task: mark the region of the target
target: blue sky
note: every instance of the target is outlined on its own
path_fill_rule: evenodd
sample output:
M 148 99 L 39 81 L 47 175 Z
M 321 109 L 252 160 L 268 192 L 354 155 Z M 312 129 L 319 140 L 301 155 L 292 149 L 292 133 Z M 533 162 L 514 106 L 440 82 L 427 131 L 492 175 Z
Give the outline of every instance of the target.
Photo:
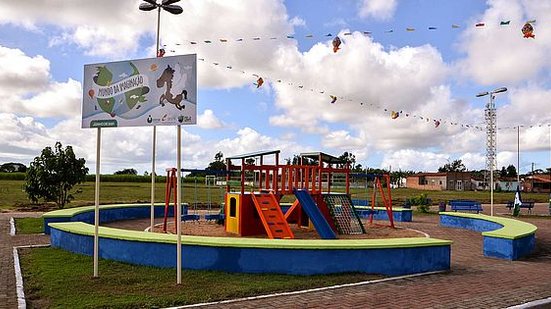
M 516 163 L 516 130 L 507 128 L 521 125 L 521 172 L 527 172 L 533 162 L 542 169 L 550 166 L 550 140 L 551 60 L 547 55 L 551 42 L 551 2 L 523 0 L 459 1 L 411 0 L 280 1 L 276 0 L 208 1 L 182 0 L 183 15 L 162 14 L 161 40 L 170 55 L 195 53 L 206 61 L 198 61 L 198 125 L 184 127 L 184 166 L 203 169 L 219 150 L 227 156 L 261 150 L 281 149 L 284 158 L 303 151 L 322 151 L 337 155 L 345 151 L 352 152 L 363 166 L 424 171 L 433 171 L 450 160 L 462 159 L 469 169 L 484 169 L 485 131 L 460 126 L 464 124 L 480 126 L 484 120 L 483 110 L 488 98 L 475 98 L 476 93 L 504 86 L 510 89 L 496 98 L 498 112 L 498 167 Z M 156 14 L 137 10 L 140 1 L 43 1 L 27 2 L 9 1 L 0 5 L 0 97 L 4 103 L 0 108 L 0 163 L 14 161 L 27 163 L 45 147 L 59 141 L 74 148 L 93 168 L 95 160 L 95 130 L 80 128 L 83 65 L 154 56 Z M 104 129 L 102 171 L 109 172 L 131 167 L 151 171 L 151 128 Z M 159 127 L 158 172 L 175 164 L 175 127 Z M 520 30 L 525 22 L 534 19 L 535 39 L 524 39 Z M 330 42 L 336 34 L 343 40 L 340 51 L 333 53 Z M 266 82 L 259 90 L 252 84 L 257 80 L 252 74 L 262 75 Z M 390 111 L 403 111 L 397 119 L 391 119 Z M 329 94 L 340 98 L 332 105 Z M 188 42 L 212 40 L 212 44 Z M 477 22 L 485 22 L 485 27 L 474 27 Z M 231 39 L 228 43 L 217 42 L 221 38 Z M 507 19 L 511 25 L 500 26 Z M 442 124 L 435 129 L 437 119 Z

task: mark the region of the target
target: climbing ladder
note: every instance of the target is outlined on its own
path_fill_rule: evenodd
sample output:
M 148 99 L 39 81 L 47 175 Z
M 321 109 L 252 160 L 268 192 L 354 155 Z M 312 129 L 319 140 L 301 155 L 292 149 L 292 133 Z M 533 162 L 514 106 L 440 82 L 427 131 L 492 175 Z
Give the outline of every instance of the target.
M 252 199 L 266 231 L 270 239 L 292 239 L 294 236 L 279 206 L 278 200 L 272 192 L 263 192 L 252 194 Z
M 339 234 L 349 235 L 364 234 L 365 230 L 358 215 L 355 211 L 350 196 L 346 194 L 323 194 L 323 198 L 329 210 Z

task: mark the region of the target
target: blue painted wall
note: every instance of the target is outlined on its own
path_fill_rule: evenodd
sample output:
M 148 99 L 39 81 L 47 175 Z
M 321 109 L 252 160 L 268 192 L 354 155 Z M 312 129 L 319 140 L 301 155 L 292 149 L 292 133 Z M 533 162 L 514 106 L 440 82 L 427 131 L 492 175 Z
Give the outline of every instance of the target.
M 358 215 L 362 218 L 369 218 L 370 213 L 373 212 L 373 216 L 374 220 L 383 220 L 388 221 L 388 215 L 386 210 L 377 210 L 379 209 L 370 210 L 356 209 Z M 399 211 L 393 210 L 393 215 L 394 221 L 401 222 L 412 222 L 412 211 L 410 210 Z
M 534 234 L 514 240 L 510 239 L 495 237 L 483 236 L 483 252 L 484 256 L 510 260 L 516 260 L 531 253 L 535 247 L 535 234 Z M 496 230 L 502 227 L 500 224 L 480 219 L 476 219 L 444 215 L 440 215 L 440 224 L 446 227 L 467 229 L 479 232 L 491 231 Z
M 448 270 L 450 266 L 450 245 L 412 248 L 382 249 L 335 250 L 277 249 L 245 248 L 197 246 L 183 245 L 182 250 L 183 254 L 182 263 L 182 268 L 202 270 L 215 270 L 231 272 L 262 273 L 275 273 L 299 275 L 306 275 L 348 272 L 361 272 L 388 275 L 402 275 L 429 271 Z M 172 244 L 137 242 L 113 239 L 100 238 L 100 257 L 135 264 L 163 267 L 176 267 L 176 245 Z M 80 254 L 92 255 L 93 237 L 73 234 L 55 229 L 51 229 L 51 242 L 53 247 L 60 248 Z
M 479 232 L 483 232 L 497 230 L 503 226 L 497 223 L 479 219 L 475 219 L 453 216 L 444 215 L 440 215 L 440 224 L 446 227 L 459 228 L 471 230 Z
M 116 221 L 125 220 L 146 218 L 150 218 L 150 205 L 137 206 L 135 207 L 126 207 L 106 209 L 100 209 L 100 224 Z M 45 234 L 50 234 L 50 230 L 49 223 L 60 222 L 83 222 L 91 224 L 94 224 L 94 209 L 81 213 L 71 217 L 48 217 L 44 218 L 44 230 Z M 154 214 L 156 218 L 164 218 L 164 205 L 156 205 L 154 209 Z M 188 207 L 184 206 L 182 211 L 182 215 L 188 215 Z M 168 216 L 173 218 L 173 207 L 169 207 Z
M 510 260 L 516 260 L 533 252 L 535 245 L 535 235 L 533 234 L 526 237 L 515 239 L 514 240 L 510 239 L 501 238 L 484 236 L 483 245 L 483 251 L 485 256 L 498 258 Z
M 412 222 L 412 210 L 410 209 L 393 210 L 393 217 L 394 221 L 401 222 Z M 374 220 L 383 220 L 388 221 L 388 215 L 386 210 L 380 210 L 374 209 Z M 352 199 L 354 206 L 361 206 L 370 207 L 370 201 L 363 199 Z M 371 212 L 371 210 L 356 209 L 356 210 L 361 218 L 368 218 Z

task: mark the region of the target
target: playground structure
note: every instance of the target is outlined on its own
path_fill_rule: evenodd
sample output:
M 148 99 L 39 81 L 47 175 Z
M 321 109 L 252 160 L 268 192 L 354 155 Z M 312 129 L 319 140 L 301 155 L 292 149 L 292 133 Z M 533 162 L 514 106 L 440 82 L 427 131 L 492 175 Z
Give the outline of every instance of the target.
M 291 239 L 295 237 L 288 223 L 295 223 L 302 227 L 314 227 L 322 239 L 336 239 L 338 234 L 365 234 L 364 227 L 354 208 L 350 195 L 350 168 L 346 162 L 338 158 L 321 152 L 300 153 L 300 164 L 294 165 L 279 165 L 279 150 L 274 150 L 240 155 L 226 158 L 226 167 L 225 228 L 226 232 L 246 236 L 265 234 L 272 239 Z M 282 198 L 294 194 L 295 201 L 285 214 L 280 206 Z M 392 221 L 392 210 L 391 199 L 387 199 L 385 205 Z M 345 192 L 334 192 L 336 188 Z M 232 187 L 238 187 L 238 190 L 232 191 Z M 233 162 L 239 161 L 240 165 Z
M 373 222 L 377 200 L 378 192 L 388 217 L 389 225 L 394 229 L 394 221 L 391 190 L 391 182 L 389 174 L 355 173 L 351 174 L 352 180 L 364 180 L 365 182 L 366 195 L 368 196 L 368 185 L 371 180 L 373 184 L 373 189 L 371 197 L 371 200 L 365 199 L 353 199 L 352 201 L 356 207 L 356 210 L 368 215 L 370 224 L 374 223 Z M 371 210 L 360 210 L 361 206 L 368 206 L 371 205 Z
M 204 217 L 208 221 L 222 222 L 225 216 L 219 211 L 215 214 L 211 213 L 213 205 L 213 195 L 211 191 L 211 187 L 216 187 L 216 179 L 218 175 L 225 175 L 226 171 L 212 170 L 182 169 L 181 172 L 200 173 L 205 174 L 205 185 L 207 196 L 207 201 L 206 201 L 208 209 Z M 167 173 L 165 187 L 165 203 L 163 225 L 163 232 L 167 233 L 167 225 L 171 204 L 171 197 L 173 197 L 173 202 L 172 206 L 173 210 L 177 202 L 177 194 L 176 190 L 177 186 L 177 168 L 166 168 Z M 193 196 L 193 201 L 191 205 L 194 214 L 190 214 L 188 204 L 184 203 L 184 211 L 180 219 L 183 221 L 196 221 L 200 220 L 200 216 L 197 212 L 198 203 L 197 182 L 197 177 L 195 177 Z M 174 215 L 174 224 L 175 226 L 178 218 Z M 174 210 L 173 213 L 177 213 Z

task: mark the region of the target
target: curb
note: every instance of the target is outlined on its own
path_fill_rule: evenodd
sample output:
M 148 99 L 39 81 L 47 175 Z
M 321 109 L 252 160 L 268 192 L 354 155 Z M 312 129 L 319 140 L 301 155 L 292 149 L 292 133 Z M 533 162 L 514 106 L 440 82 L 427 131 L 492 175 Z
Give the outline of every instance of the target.
M 505 309 L 523 309 L 530 308 L 538 306 L 546 305 L 551 303 L 551 297 L 548 297 L 548 298 L 532 301 L 522 304 L 508 307 Z
M 432 271 L 434 272 L 429 272 L 393 277 L 352 283 L 309 289 L 296 291 L 277 293 L 241 298 L 227 300 L 214 302 L 202 303 L 173 307 L 165 308 L 167 309 L 171 309 L 190 308 L 217 305 L 228 304 L 247 301 L 270 298 L 282 296 L 286 296 L 297 295 L 315 292 L 338 289 L 342 288 L 360 286 L 405 279 L 413 278 L 423 276 L 445 273 L 449 271 Z
M 15 222 L 13 217 L 10 217 L 10 222 L 9 220 L 10 224 L 10 236 L 15 236 L 16 234 Z

